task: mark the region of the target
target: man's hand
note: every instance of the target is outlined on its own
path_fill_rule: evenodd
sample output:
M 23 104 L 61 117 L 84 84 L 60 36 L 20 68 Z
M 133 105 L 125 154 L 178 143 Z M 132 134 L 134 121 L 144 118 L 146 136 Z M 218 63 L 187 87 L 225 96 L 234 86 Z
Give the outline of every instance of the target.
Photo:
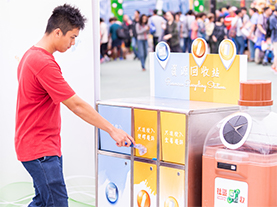
M 110 135 L 115 141 L 117 146 L 119 147 L 126 146 L 124 147 L 128 147 L 133 143 L 135 146 L 135 140 L 129 135 L 124 131 L 120 129 L 116 128 L 115 128 L 111 131 Z

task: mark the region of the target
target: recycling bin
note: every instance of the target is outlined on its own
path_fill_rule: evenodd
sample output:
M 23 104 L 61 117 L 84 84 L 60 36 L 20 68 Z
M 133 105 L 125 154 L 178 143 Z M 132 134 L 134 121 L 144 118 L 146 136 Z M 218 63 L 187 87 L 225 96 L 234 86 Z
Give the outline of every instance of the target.
M 203 151 L 203 165 L 202 202 L 202 206 L 207 206 L 222 207 L 226 206 L 230 207 L 235 206 L 249 207 L 258 206 L 277 206 L 277 146 L 277 132 L 276 128 L 277 118 L 277 114 L 271 111 L 271 106 L 273 102 L 271 99 L 271 81 L 257 81 L 247 81 L 241 83 L 241 90 L 239 103 L 240 107 L 239 111 L 223 119 L 212 128 L 207 135 Z

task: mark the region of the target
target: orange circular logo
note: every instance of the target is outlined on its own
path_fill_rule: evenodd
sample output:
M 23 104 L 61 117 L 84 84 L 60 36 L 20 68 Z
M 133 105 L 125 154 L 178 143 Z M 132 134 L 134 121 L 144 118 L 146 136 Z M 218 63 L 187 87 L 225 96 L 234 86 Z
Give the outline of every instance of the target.
M 224 60 L 231 60 L 235 52 L 234 45 L 230 40 L 227 39 L 223 41 L 221 45 L 220 43 L 220 45 L 219 51 L 221 56 Z
M 148 193 L 144 190 L 141 190 L 137 195 L 137 201 L 138 207 L 150 207 L 151 202 L 150 201 L 150 197 Z
M 170 196 L 169 196 L 165 202 L 164 205 L 164 207 L 179 207 L 179 205 L 177 201 L 174 197 Z
M 195 56 L 195 57 L 199 58 L 203 57 L 206 51 L 206 45 L 204 41 L 204 40 L 197 38 L 199 39 L 195 39 L 193 42 L 192 49 L 192 51 Z

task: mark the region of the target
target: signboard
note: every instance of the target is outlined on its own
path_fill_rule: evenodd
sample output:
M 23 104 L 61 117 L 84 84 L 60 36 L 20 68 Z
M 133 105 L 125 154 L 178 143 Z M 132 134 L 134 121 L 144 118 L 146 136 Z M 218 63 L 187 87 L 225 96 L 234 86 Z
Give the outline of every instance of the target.
M 186 132 L 186 116 L 183 114 L 172 113 L 166 112 L 161 112 L 161 147 L 162 151 L 161 156 L 162 154 L 161 160 L 163 161 L 176 163 L 181 164 L 185 164 L 185 160 Z
M 135 156 L 139 156 L 151 159 L 157 159 L 157 133 L 158 135 L 157 126 L 157 111 L 146 110 L 138 109 L 134 109 L 134 126 L 135 134 L 134 132 L 136 144 L 141 144 L 147 148 L 147 153 L 141 156 L 136 148 L 135 152 Z
M 155 55 L 151 55 L 151 61 L 150 65 L 151 71 L 151 95 L 157 97 L 179 99 L 197 101 L 215 102 L 219 103 L 236 104 L 239 98 L 239 82 L 246 79 L 247 73 L 247 59 L 246 55 L 236 55 L 236 48 L 233 42 L 227 39 L 222 41 L 219 48 L 219 54 L 207 54 L 207 45 L 204 39 L 198 38 L 192 43 L 192 54 L 184 53 L 173 53 L 166 55 L 160 56 L 160 54 L 166 54 L 166 52 L 161 53 L 163 46 L 167 52 L 165 42 L 161 42 L 157 45 Z

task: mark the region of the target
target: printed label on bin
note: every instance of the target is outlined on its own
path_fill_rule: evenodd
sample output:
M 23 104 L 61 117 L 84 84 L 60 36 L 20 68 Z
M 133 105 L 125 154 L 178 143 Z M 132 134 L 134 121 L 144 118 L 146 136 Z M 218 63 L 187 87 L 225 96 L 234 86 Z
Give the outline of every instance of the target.
M 234 206 L 247 207 L 248 205 L 248 183 L 244 182 L 216 177 L 215 181 L 214 200 L 214 207 L 230 207 Z
M 140 155 L 138 149 L 135 149 L 135 156 L 146 157 L 146 158 L 155 159 L 157 158 L 157 133 L 158 135 L 157 128 L 157 111 L 146 110 L 138 109 L 134 109 L 134 120 L 135 140 L 136 144 L 140 144 L 146 147 L 147 151 L 144 155 Z
M 185 172 L 184 170 L 176 169 L 168 167 L 161 166 L 160 169 L 160 205 L 166 207 L 180 207 L 185 206 L 184 198 L 185 182 Z
M 161 112 L 161 142 L 162 156 L 161 160 L 169 162 L 179 163 L 181 164 L 185 164 L 185 152 L 186 144 L 185 146 L 186 136 L 186 116 L 183 114 L 165 112 Z
M 110 206 L 116 207 L 129 206 L 131 201 L 130 198 L 131 191 L 130 180 L 131 168 L 131 164 L 130 160 L 114 157 L 103 155 L 98 155 L 98 205 L 107 207 Z
M 153 164 L 151 164 L 140 162 L 134 161 L 134 206 L 143 207 L 157 207 L 157 201 L 156 203 L 157 197 L 157 166 Z
M 115 106 L 103 105 L 99 105 L 98 108 L 99 114 L 109 121 L 111 124 L 117 128 L 121 129 L 128 133 L 130 136 L 131 134 L 131 108 L 119 107 Z M 99 130 L 99 148 L 102 150 L 109 151 L 126 154 L 131 154 L 131 148 L 127 147 L 117 147 L 116 143 L 115 142 L 110 136 L 108 133 L 102 130 Z

